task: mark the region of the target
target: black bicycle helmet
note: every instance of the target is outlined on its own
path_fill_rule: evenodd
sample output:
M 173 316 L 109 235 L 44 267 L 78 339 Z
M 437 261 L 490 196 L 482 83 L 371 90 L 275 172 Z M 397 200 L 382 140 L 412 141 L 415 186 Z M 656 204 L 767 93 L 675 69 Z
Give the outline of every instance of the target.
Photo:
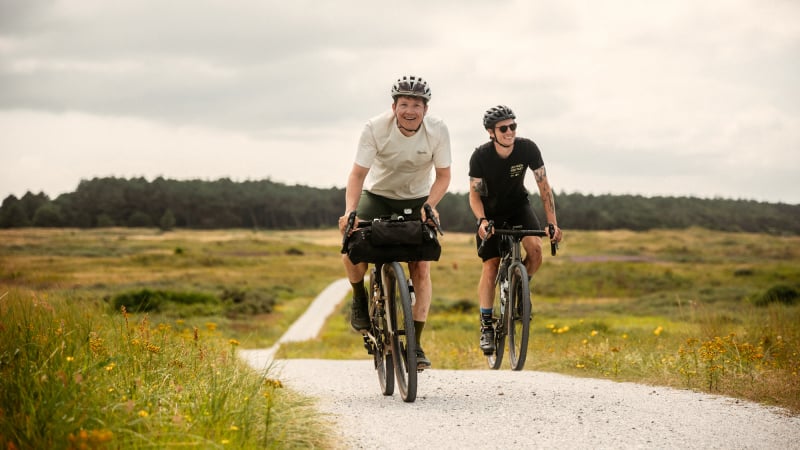
M 498 122 L 508 119 L 517 119 L 514 113 L 509 107 L 502 105 L 498 105 L 487 110 L 483 117 L 483 124 L 485 129 L 493 129 Z
M 419 97 L 424 99 L 426 103 L 431 99 L 431 91 L 426 81 L 420 77 L 412 76 L 403 76 L 396 81 L 391 90 L 391 95 L 393 99 L 399 96 L 404 96 Z

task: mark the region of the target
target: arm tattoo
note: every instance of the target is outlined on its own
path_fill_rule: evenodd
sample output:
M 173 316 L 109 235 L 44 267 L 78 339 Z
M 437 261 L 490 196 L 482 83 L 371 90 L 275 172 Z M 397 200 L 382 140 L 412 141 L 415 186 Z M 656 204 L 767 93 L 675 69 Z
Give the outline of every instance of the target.
M 483 180 L 479 178 L 471 178 L 471 186 L 473 191 L 477 192 L 480 196 L 484 196 L 484 197 L 488 195 L 488 188 Z
M 546 179 L 546 171 L 544 166 L 541 167 L 533 171 L 535 179 L 536 182 L 539 183 Z
M 554 196 L 552 190 L 548 185 L 542 197 L 543 202 L 545 210 L 548 216 L 551 214 L 555 218 L 555 205 Z
M 555 220 L 555 206 L 554 195 L 547 179 L 545 167 L 543 166 L 533 171 L 535 179 L 539 187 L 540 195 L 548 220 Z

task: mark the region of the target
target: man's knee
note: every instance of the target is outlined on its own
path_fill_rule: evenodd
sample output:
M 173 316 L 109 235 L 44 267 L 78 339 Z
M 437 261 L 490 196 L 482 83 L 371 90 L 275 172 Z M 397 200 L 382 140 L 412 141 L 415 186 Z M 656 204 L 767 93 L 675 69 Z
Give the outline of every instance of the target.
M 408 263 L 409 271 L 412 276 L 425 276 L 430 274 L 430 261 L 417 261 Z

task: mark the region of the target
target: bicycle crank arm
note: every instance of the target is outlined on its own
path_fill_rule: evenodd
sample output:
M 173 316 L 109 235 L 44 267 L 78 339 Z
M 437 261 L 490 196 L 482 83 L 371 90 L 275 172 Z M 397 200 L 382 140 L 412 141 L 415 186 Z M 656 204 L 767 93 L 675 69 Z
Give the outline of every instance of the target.
M 374 348 L 378 349 L 378 342 L 376 338 L 371 332 L 371 331 L 366 330 L 368 331 L 361 331 L 363 338 L 364 336 L 365 342 L 370 342 Z

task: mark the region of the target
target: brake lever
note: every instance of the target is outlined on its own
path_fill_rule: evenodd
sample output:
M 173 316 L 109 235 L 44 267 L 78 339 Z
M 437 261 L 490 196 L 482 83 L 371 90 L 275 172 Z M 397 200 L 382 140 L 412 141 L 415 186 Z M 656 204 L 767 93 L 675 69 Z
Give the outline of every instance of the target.
M 440 236 L 443 236 L 443 232 L 439 221 L 433 213 L 433 208 L 426 202 L 423 207 L 426 214 L 427 219 L 431 220 L 434 224 Z
M 548 225 L 548 229 L 550 238 L 551 248 L 551 256 L 555 256 L 557 252 L 558 248 L 558 243 L 555 239 L 555 228 L 554 224 L 550 223 Z
M 486 233 L 484 237 L 483 236 L 482 241 L 478 249 L 479 254 L 480 253 L 491 234 L 494 226 L 494 222 L 490 219 L 487 223 Z
M 347 225 L 344 232 L 342 240 L 342 246 L 341 253 L 343 254 L 348 252 L 346 246 L 349 236 L 355 225 L 355 221 L 357 214 L 355 210 L 350 212 L 348 216 Z

